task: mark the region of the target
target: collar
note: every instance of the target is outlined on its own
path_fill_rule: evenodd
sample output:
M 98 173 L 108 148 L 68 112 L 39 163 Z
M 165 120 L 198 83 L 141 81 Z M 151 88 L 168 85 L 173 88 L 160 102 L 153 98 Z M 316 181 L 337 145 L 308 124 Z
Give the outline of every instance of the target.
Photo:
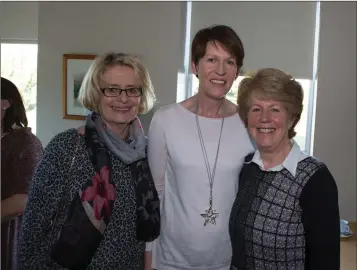
M 267 170 L 264 169 L 264 165 L 259 151 L 258 148 L 255 152 L 252 159 L 249 161 L 244 163 L 246 163 L 247 164 L 253 162 L 257 164 L 260 168 L 261 170 L 266 171 L 280 171 L 285 168 L 286 169 L 295 177 L 296 175 L 296 170 L 299 162 L 304 159 L 308 157 L 308 155 L 302 151 L 301 150 L 298 144 L 292 139 L 293 146 L 288 155 L 285 159 L 283 163 L 273 167 Z

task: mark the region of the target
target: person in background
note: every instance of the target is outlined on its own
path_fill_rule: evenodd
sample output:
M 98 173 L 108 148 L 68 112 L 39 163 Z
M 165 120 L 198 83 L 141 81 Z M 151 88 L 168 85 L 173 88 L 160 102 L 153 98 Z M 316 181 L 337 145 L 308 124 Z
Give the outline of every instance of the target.
M 28 122 L 24 105 L 18 89 L 15 84 L 1 76 L 1 269 L 8 270 L 17 269 L 17 254 L 16 250 L 22 218 L 28 196 L 28 188 L 39 160 L 43 151 L 41 143 L 28 126 Z
M 290 75 L 280 70 L 272 68 L 260 69 L 256 74 L 241 81 L 238 91 L 238 111 L 257 147 L 256 151 L 247 156 L 238 181 L 239 185 L 238 193 L 231 212 L 229 229 L 233 251 L 231 270 L 290 269 L 311 269 L 338 270 L 340 265 L 340 229 L 338 195 L 336 183 L 327 166 L 321 160 L 303 153 L 294 139 L 296 126 L 299 121 L 303 108 L 303 90 L 301 85 Z
M 245 156 L 254 150 L 249 136 L 237 112 L 237 106 L 225 98 L 237 77 L 243 64 L 244 50 L 241 40 L 232 28 L 224 25 L 216 25 L 199 30 L 193 39 L 191 51 L 193 73 L 199 78 L 198 93 L 182 102 L 159 109 L 153 117 L 149 130 L 148 157 L 154 180 L 161 199 L 161 232 L 158 240 L 147 245 L 146 262 L 146 269 L 171 270 L 229 270 L 232 251 L 228 230 L 229 214 L 236 195 L 238 185 L 237 181 Z
M 76 129 L 70 129 L 55 136 L 47 146 L 31 186 L 27 205 L 25 211 L 19 246 L 20 268 L 28 270 L 35 269 L 77 269 L 142 270 L 144 262 L 145 242 L 156 239 L 160 230 L 160 216 L 158 195 L 153 182 L 146 155 L 147 141 L 137 115 L 147 113 L 152 107 L 155 100 L 155 95 L 148 71 L 137 57 L 122 53 L 108 53 L 95 59 L 85 76 L 80 89 L 79 102 L 92 113 L 87 116 L 83 134 L 79 134 Z

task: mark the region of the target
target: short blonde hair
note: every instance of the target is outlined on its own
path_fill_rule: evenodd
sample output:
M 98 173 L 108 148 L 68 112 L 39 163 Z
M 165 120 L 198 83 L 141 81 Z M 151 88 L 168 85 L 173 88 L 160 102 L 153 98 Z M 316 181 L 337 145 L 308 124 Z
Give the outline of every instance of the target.
M 109 67 L 116 66 L 127 66 L 133 68 L 138 84 L 142 88 L 143 94 L 141 97 L 141 101 L 139 113 L 144 114 L 150 111 L 154 104 L 156 99 L 153 86 L 148 72 L 141 62 L 139 58 L 133 55 L 122 53 L 108 53 L 104 55 L 96 57 L 87 72 L 84 78 L 79 92 L 78 101 L 87 109 L 91 111 L 100 112 L 100 100 L 102 97 L 102 93 L 99 86 L 99 83 L 102 79 L 103 75 Z
M 265 68 L 259 70 L 250 77 L 243 78 L 238 87 L 238 95 L 237 100 L 238 108 L 238 112 L 243 122 L 247 125 L 248 115 L 251 105 L 252 96 L 261 100 L 272 100 L 281 102 L 286 109 L 288 113 L 289 120 L 293 120 L 288 133 L 289 139 L 293 138 L 296 134 L 294 128 L 300 119 L 303 108 L 303 90 L 301 84 L 295 80 L 292 76 L 278 69 L 270 68 Z

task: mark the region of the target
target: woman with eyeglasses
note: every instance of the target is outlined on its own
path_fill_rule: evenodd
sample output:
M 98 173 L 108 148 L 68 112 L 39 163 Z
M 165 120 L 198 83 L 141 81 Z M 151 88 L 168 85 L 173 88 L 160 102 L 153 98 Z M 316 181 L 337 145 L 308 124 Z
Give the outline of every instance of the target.
M 91 113 L 87 116 L 83 134 L 79 134 L 76 129 L 70 129 L 55 136 L 46 148 L 30 189 L 28 204 L 25 211 L 19 249 L 21 269 L 113 269 L 137 270 L 143 267 L 145 243 L 157 239 L 160 224 L 159 201 L 149 168 L 146 155 L 147 141 L 137 115 L 146 113 L 152 108 L 155 96 L 152 84 L 148 72 L 139 60 L 131 55 L 120 53 L 110 53 L 95 59 L 84 78 L 80 89 L 79 100 Z

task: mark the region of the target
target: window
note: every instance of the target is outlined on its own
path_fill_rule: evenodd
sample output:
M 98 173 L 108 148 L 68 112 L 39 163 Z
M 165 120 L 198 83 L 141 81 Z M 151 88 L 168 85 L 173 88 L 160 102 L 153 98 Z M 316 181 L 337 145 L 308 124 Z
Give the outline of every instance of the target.
M 290 37 L 298 38 L 305 41 L 305 47 L 297 47 L 293 47 L 302 53 L 295 53 L 295 55 L 310 55 L 311 49 L 313 50 L 313 59 L 312 68 L 310 61 L 300 61 L 302 58 L 296 58 L 297 62 L 293 65 L 298 69 L 290 69 L 284 61 L 277 61 L 277 57 L 282 57 L 285 53 L 290 53 L 291 49 L 286 51 L 273 50 L 275 54 L 269 55 L 265 55 L 263 61 L 259 61 L 261 66 L 269 66 L 271 62 L 277 67 L 285 67 L 284 69 L 290 70 L 293 74 L 301 74 L 301 78 L 295 79 L 302 84 L 304 92 L 303 109 L 301 117 L 295 129 L 297 134 L 294 138 L 302 150 L 308 154 L 313 155 L 313 141 L 314 137 L 316 100 L 317 78 L 318 50 L 320 26 L 320 3 L 319 1 L 314 5 L 297 5 L 297 12 L 290 13 L 295 16 L 297 14 L 309 14 L 298 28 L 295 28 L 296 24 L 286 25 L 283 30 L 289 30 L 285 33 L 293 33 L 297 30 L 297 34 Z M 197 91 L 198 85 L 198 80 L 190 71 L 190 45 L 192 41 L 193 34 L 204 26 L 212 25 L 218 23 L 212 21 L 210 16 L 204 16 L 208 13 L 217 13 L 217 8 L 225 12 L 226 16 L 219 22 L 233 27 L 238 25 L 238 29 L 246 34 L 245 39 L 249 39 L 244 43 L 254 45 L 253 51 L 256 51 L 260 55 L 266 51 L 266 43 L 263 47 L 256 43 L 257 35 L 249 36 L 249 24 L 245 23 L 248 27 L 239 28 L 240 23 L 235 18 L 235 9 L 230 5 L 206 5 L 195 2 L 187 1 L 185 6 L 186 10 L 185 41 L 184 54 L 185 59 L 182 68 L 183 72 L 178 76 L 178 84 L 177 103 L 193 95 Z M 232 90 L 227 94 L 227 98 L 233 102 L 236 103 L 238 85 L 245 76 L 239 76 L 232 86 Z M 274 17 L 268 15 L 266 18 L 270 23 L 267 25 L 279 25 L 284 24 L 285 17 L 269 20 Z M 263 33 L 263 38 L 270 35 L 275 37 L 274 29 L 261 27 L 258 32 Z M 274 15 L 279 13 L 279 9 L 286 11 L 291 9 L 277 5 L 278 10 L 274 8 L 270 9 L 267 14 Z M 241 5 L 240 7 L 247 10 L 246 14 L 250 14 L 250 12 L 257 8 L 255 5 Z M 242 22 L 248 21 L 253 17 L 248 15 L 245 17 L 240 16 Z M 313 48 L 308 47 L 311 45 L 312 32 L 314 36 Z M 280 45 L 273 40 L 272 40 L 270 46 Z M 258 67 L 256 62 L 245 65 Z M 310 16 L 315 8 L 315 16 Z M 297 20 L 303 17 L 299 16 L 293 17 Z M 310 29 L 315 28 L 313 33 Z M 254 18 L 251 22 L 254 24 Z M 303 59 L 312 59 L 307 57 Z M 295 72 L 297 70 L 301 72 Z
M 302 86 L 304 90 L 303 111 L 299 122 L 295 128 L 296 133 L 297 133 L 294 139 L 297 142 L 302 151 L 310 152 L 309 151 L 306 146 L 306 140 L 310 138 L 308 138 L 307 130 L 308 124 L 308 115 L 309 99 L 310 95 L 309 93 L 312 87 L 312 81 L 307 79 L 296 79 Z M 233 84 L 231 89 L 227 95 L 227 99 L 236 104 L 237 93 L 239 84 L 244 77 L 245 76 L 239 76 Z M 192 83 L 192 95 L 196 94 L 198 88 L 199 82 L 195 75 L 191 75 Z
M 23 44 L 1 43 L 1 76 L 13 82 L 19 90 L 23 99 L 27 115 L 29 127 L 31 127 L 33 133 L 36 134 L 36 114 L 37 92 L 37 54 L 38 48 L 37 44 Z

